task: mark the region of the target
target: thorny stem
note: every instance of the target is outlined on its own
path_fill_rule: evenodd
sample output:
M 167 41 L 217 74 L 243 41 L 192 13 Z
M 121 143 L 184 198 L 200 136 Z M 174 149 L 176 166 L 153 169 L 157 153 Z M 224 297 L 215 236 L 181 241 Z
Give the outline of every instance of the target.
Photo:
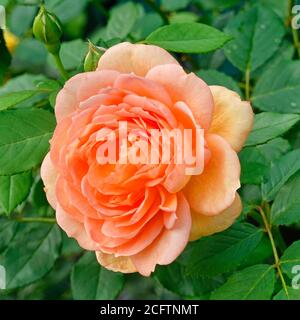
M 269 223 L 266 215 L 264 211 L 261 207 L 257 207 L 257 209 L 261 216 L 267 233 L 270 240 L 275 261 L 275 266 L 278 272 L 278 274 L 282 283 L 282 285 L 288 299 L 289 299 L 289 295 L 286 282 L 285 281 L 281 268 L 280 261 L 278 253 L 274 239 L 272 232 L 271 227 Z

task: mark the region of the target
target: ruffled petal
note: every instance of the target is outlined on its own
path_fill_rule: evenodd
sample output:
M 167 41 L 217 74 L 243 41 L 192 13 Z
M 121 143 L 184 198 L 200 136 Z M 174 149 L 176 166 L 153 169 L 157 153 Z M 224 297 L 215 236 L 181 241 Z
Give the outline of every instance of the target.
M 58 225 L 66 232 L 68 236 L 76 239 L 79 245 L 80 246 L 84 249 L 94 251 L 98 249 L 99 247 L 88 235 L 84 228 L 84 225 L 71 217 L 70 215 L 66 213 L 58 203 L 56 209 L 56 217 Z
M 64 86 L 58 94 L 56 100 L 55 110 L 55 114 L 57 122 L 59 122 L 70 114 L 74 112 L 79 106 L 80 102 L 84 101 L 94 95 L 98 94 L 102 88 L 111 87 L 119 74 L 118 72 L 109 70 L 98 72 L 91 72 L 81 73 L 74 76 L 67 81 Z
M 130 258 L 131 257 L 116 257 L 112 254 L 107 254 L 97 250 L 96 255 L 97 259 L 99 263 L 100 264 L 107 269 L 116 272 L 128 273 L 132 273 L 137 272 L 137 271 Z
M 145 76 L 149 70 L 155 66 L 165 64 L 178 64 L 178 62 L 165 50 L 159 47 L 150 45 L 138 44 L 132 44 L 128 42 L 124 42 L 116 45 L 108 49 L 99 60 L 98 66 L 97 70 L 106 70 L 104 69 L 114 70 L 118 71 L 122 73 L 134 73 L 140 76 Z
M 211 154 L 210 160 L 205 166 L 204 171 L 201 175 L 192 177 L 185 189 L 185 194 L 192 209 L 205 215 L 216 215 L 218 214 L 230 206 L 234 202 L 236 190 L 240 187 L 240 165 L 238 157 L 236 153 L 225 139 L 217 135 L 210 134 L 206 136 L 206 141 Z
M 157 66 L 150 70 L 146 76 L 146 78 L 163 85 L 169 93 L 174 103 L 180 101 L 185 102 L 192 112 L 198 124 L 200 124 L 203 129 L 208 129 L 211 123 L 214 105 L 212 94 L 207 84 L 193 73 L 187 74 L 185 72 L 181 66 L 173 64 L 169 64 L 167 65 L 163 65 Z
M 235 151 L 240 151 L 252 128 L 253 124 L 254 116 L 252 108 L 249 102 L 245 101 L 242 101 L 239 95 L 233 91 L 221 86 L 209 86 L 213 95 L 215 107 L 212 123 L 209 132 L 220 135 L 226 140 L 227 140 Z
M 198 240 L 200 237 L 207 236 L 211 235 L 215 233 L 220 232 L 228 228 L 233 224 L 235 220 L 240 214 L 242 210 L 242 204 L 239 196 L 236 192 L 236 196 L 234 201 L 230 207 L 226 209 L 218 215 L 210 216 L 199 213 L 192 210 L 191 215 L 192 213 L 192 225 L 190 237 L 190 241 Z
M 56 170 L 50 158 L 50 153 L 48 153 L 44 159 L 42 164 L 41 167 L 41 171 L 40 173 L 45 187 L 44 188 L 46 195 L 47 199 L 51 206 L 55 209 L 57 204 L 57 198 L 55 193 L 57 176 L 58 175 Z
M 191 228 L 191 215 L 189 206 L 184 196 L 179 192 L 178 197 L 177 219 L 172 229 L 165 229 L 161 235 L 149 246 L 141 252 L 131 257 L 132 261 L 139 273 L 145 276 L 149 276 L 154 271 L 156 264 L 165 265 L 172 263 L 181 253 L 183 251 L 187 244 Z

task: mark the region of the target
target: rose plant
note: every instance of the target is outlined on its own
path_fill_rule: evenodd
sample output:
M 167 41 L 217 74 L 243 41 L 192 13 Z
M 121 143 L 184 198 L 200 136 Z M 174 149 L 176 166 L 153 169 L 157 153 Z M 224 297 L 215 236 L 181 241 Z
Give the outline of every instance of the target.
M 78 299 L 153 298 L 152 292 L 161 291 L 162 298 L 229 299 L 300 299 L 295 285 L 295 265 L 300 264 L 299 201 L 299 137 L 300 103 L 299 96 L 300 64 L 299 37 L 290 3 L 266 1 L 211 1 L 117 1 L 114 5 L 107 1 L 33 1 L 28 4 L 8 0 L 4 2 L 9 27 L 0 34 L 0 263 L 6 270 L 6 290 L 0 293 L 5 298 L 73 298 Z M 154 131 L 158 134 L 157 140 L 153 140 Z

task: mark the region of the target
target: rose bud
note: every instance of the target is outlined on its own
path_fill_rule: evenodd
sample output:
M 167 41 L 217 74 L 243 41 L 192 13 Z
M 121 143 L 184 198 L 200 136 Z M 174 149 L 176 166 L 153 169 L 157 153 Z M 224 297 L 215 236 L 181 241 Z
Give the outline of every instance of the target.
M 89 50 L 85 58 L 84 63 L 84 71 L 87 72 L 91 71 L 95 71 L 98 65 L 98 61 L 105 51 L 105 49 L 100 47 L 95 46 L 90 40 L 89 43 Z
M 53 54 L 57 54 L 60 49 L 60 41 L 62 34 L 62 30 L 61 25 L 57 17 L 52 13 L 48 12 L 44 6 L 41 6 L 40 10 L 38 14 L 35 18 L 33 26 L 33 34 L 37 39 L 45 44 L 48 51 Z

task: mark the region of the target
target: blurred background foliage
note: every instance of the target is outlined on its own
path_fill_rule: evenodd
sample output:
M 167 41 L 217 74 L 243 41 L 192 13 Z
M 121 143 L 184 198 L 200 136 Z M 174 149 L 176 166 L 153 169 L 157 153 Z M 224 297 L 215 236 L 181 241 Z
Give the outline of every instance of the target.
M 291 298 L 300 298 L 300 293 L 290 289 L 290 271 L 286 268 L 291 257 L 300 264 L 300 181 L 299 177 L 300 135 L 300 59 L 299 33 L 290 27 L 292 17 L 291 9 L 298 1 L 280 0 L 147 0 L 133 1 L 89 0 L 45 0 L 46 8 L 57 15 L 63 25 L 63 35 L 61 51 L 62 62 L 69 73 L 74 74 L 83 71 L 83 62 L 88 50 L 88 39 L 97 45 L 106 48 L 123 41 L 140 42 L 159 27 L 169 24 L 200 22 L 224 31 L 235 38 L 223 48 L 207 54 L 174 53 L 186 70 L 195 72 L 209 84 L 223 85 L 252 101 L 256 114 L 254 130 L 240 155 L 243 185 L 240 191 L 244 206 L 243 214 L 236 225 L 226 231 L 190 244 L 180 258 L 170 266 L 158 268 L 152 277 L 144 278 L 135 274 L 125 276 L 109 272 L 99 267 L 93 254 L 84 252 L 56 226 L 50 223 L 22 223 L 16 220 L 25 212 L 27 217 L 53 218 L 54 212 L 47 203 L 37 165 L 19 174 L 7 176 L 0 170 L 0 263 L 11 267 L 9 276 L 8 290 L 0 291 L 1 299 L 118 299 L 170 299 L 191 298 L 196 299 L 243 298 L 241 292 L 236 296 L 227 292 L 238 292 L 237 287 L 249 293 L 244 298 L 271 299 L 287 299 L 282 280 L 286 283 Z M 0 4 L 6 7 L 8 30 L 5 35 L 8 48 L 11 53 L 11 61 L 3 48 L 0 65 L 0 96 L 14 92 L 40 90 L 35 94 L 17 104 L 19 109 L 35 106 L 40 109 L 52 111 L 56 95 L 63 83 L 55 67 L 53 59 L 42 44 L 33 37 L 32 26 L 40 1 L 36 0 L 0 0 Z M 281 275 L 275 277 L 273 251 L 257 206 L 264 209 L 273 225 L 272 233 L 279 253 L 283 255 Z M 13 198 L 7 199 L 6 185 L 12 186 Z M 265 279 L 257 285 L 255 281 L 261 274 Z M 51 129 L 55 123 L 50 119 L 48 125 Z M 5 58 L 9 66 L 8 71 L 3 62 Z M 250 292 L 247 283 L 255 293 Z M 240 282 L 246 278 L 247 284 Z

